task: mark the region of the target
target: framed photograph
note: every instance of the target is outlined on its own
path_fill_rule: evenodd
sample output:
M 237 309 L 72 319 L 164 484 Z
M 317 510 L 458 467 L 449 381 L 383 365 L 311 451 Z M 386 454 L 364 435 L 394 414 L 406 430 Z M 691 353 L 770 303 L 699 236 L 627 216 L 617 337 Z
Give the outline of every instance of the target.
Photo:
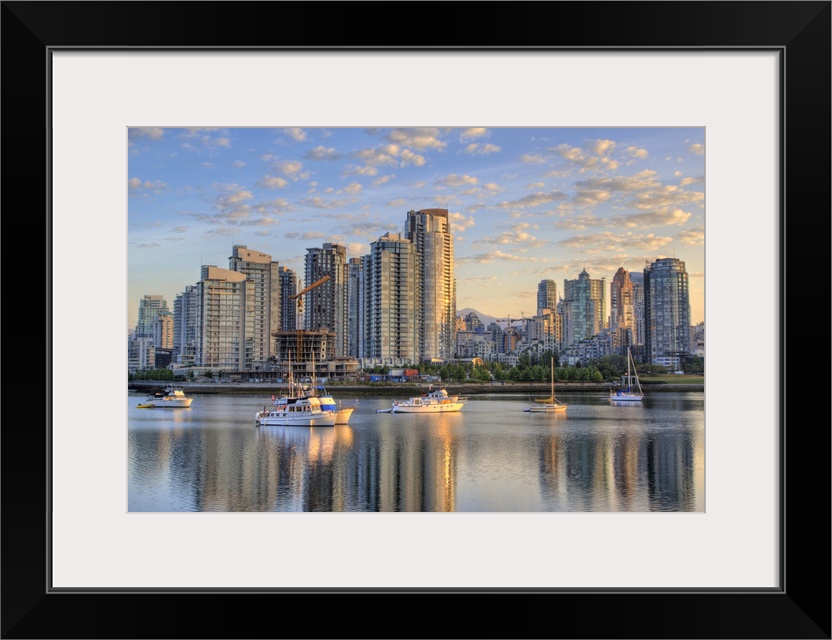
M 45 302 L 44 312 L 31 314 L 46 337 L 44 359 L 20 354 L 13 364 L 36 362 L 45 375 L 7 382 L 7 400 L 32 379 L 44 388 L 43 415 L 30 424 L 8 404 L 3 446 L 3 638 L 437 636 L 437 627 L 424 621 L 385 634 L 347 623 L 362 595 L 457 597 L 454 607 L 470 603 L 476 619 L 438 634 L 492 637 L 830 638 L 829 429 L 795 415 L 820 374 L 816 348 L 786 348 L 788 332 L 809 306 L 799 297 L 821 256 L 828 269 L 830 193 L 830 2 L 491 3 L 446 5 L 406 3 L 410 15 L 425 15 L 395 35 L 366 26 L 359 15 L 387 6 L 364 3 L 2 3 L 6 235 L 43 220 L 45 297 L 37 284 L 7 289 L 7 307 L 27 311 L 29 298 Z M 124 373 L 127 276 L 130 128 L 324 127 L 573 128 L 694 128 L 705 132 L 704 315 L 710 329 L 705 381 L 704 506 L 687 513 L 202 513 L 131 512 L 128 503 Z M 327 607 L 327 624 L 286 631 L 251 611 L 288 598 L 295 604 Z M 21 184 L 43 204 L 45 216 L 17 215 L 9 196 Z M 6 275 L 29 274 L 33 250 L 14 241 Z M 477 616 L 481 598 L 512 609 L 512 616 Z M 148 610 L 177 612 L 175 626 L 162 625 Z M 120 619 L 77 612 L 106 610 L 115 600 Z M 828 287 L 821 292 L 820 318 L 828 318 Z M 220 610 L 228 628 L 203 613 Z M 540 623 L 543 603 L 556 618 Z M 791 411 L 787 411 L 787 377 L 792 380 Z M 463 25 L 450 10 L 469 12 Z M 787 272 L 786 255 L 800 258 Z

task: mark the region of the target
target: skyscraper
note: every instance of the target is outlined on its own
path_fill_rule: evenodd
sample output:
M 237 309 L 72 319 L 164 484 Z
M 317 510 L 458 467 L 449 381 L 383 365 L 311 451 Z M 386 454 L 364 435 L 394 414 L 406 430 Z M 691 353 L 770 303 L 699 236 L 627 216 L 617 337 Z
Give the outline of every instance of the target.
M 606 288 L 605 279 L 592 279 L 584 268 L 576 280 L 564 280 L 564 298 L 562 302 L 563 332 L 563 347 L 565 348 L 598 334 L 606 327 Z
M 248 282 L 248 291 L 246 297 L 245 322 L 245 369 L 251 370 L 266 363 L 273 354 L 273 345 L 271 334 L 280 330 L 280 279 L 278 273 L 278 262 L 272 261 L 271 256 L 262 252 L 248 249 L 245 245 L 234 245 L 229 260 L 229 270 L 243 274 Z
M 177 365 L 189 366 L 194 364 L 196 360 L 196 349 L 198 326 L 199 294 L 198 285 L 188 285 L 183 292 L 177 295 L 174 301 L 174 323 L 173 336 L 174 340 L 173 360 Z
M 363 264 L 366 298 L 365 308 L 366 312 L 364 355 L 369 358 L 394 365 L 416 364 L 422 359 L 419 314 L 420 297 L 416 294 L 420 289 L 420 264 L 414 244 L 399 234 L 387 233 L 371 244 L 370 254 L 364 257 Z
M 304 294 L 303 304 L 305 329 L 313 331 L 327 331 L 335 333 L 335 357 L 344 357 L 347 353 L 349 316 L 346 248 L 341 244 L 324 243 L 322 248 L 308 248 L 305 263 L 305 275 L 307 288 L 326 276 L 330 277 L 327 281 Z
M 154 329 L 155 333 L 154 338 L 154 345 L 156 349 L 173 350 L 173 314 L 167 310 L 163 310 L 157 316 L 156 323 Z
M 542 309 L 550 309 L 553 313 L 556 309 L 558 300 L 557 287 L 555 281 L 548 279 L 539 281 L 537 295 L 537 314 L 540 315 Z
M 278 266 L 278 272 L 280 287 L 280 331 L 293 331 L 298 328 L 297 323 L 297 302 L 292 298 L 298 293 L 298 287 L 297 276 L 294 270 L 283 266 Z
M 209 265 L 203 265 L 201 272 L 201 281 L 197 284 L 199 301 L 197 324 L 196 365 L 216 370 L 238 371 L 245 369 L 245 322 L 247 285 L 246 275 L 238 272 Z
M 626 354 L 626 348 L 635 342 L 635 321 L 634 288 L 629 272 L 620 266 L 613 277 L 610 287 L 610 318 L 609 327 L 615 336 L 616 344 L 622 349 L 621 354 Z
M 673 361 L 678 367 L 680 356 L 690 353 L 690 311 L 688 277 L 684 262 L 675 258 L 663 258 L 655 261 L 644 269 L 644 282 L 646 330 L 646 354 L 649 362 L 656 364 L 669 364 Z
M 144 295 L 139 302 L 138 311 L 138 320 L 135 332 L 135 338 L 154 338 L 157 318 L 160 312 L 168 310 L 168 304 L 161 295 Z
M 646 343 L 646 328 L 644 298 L 644 275 L 643 271 L 629 273 L 630 280 L 633 286 L 634 327 L 634 344 L 642 346 Z
M 354 257 L 348 260 L 348 307 L 349 311 L 347 355 L 357 358 L 364 357 L 365 353 L 366 310 L 366 282 L 363 258 Z
M 421 342 L 419 350 L 423 359 L 437 359 L 447 360 L 454 357 L 455 347 L 456 283 L 454 273 L 454 245 L 448 217 L 448 210 L 435 208 L 417 211 L 408 211 L 405 226 L 405 237 L 413 243 L 419 256 L 420 286 L 417 293 L 419 299 Z

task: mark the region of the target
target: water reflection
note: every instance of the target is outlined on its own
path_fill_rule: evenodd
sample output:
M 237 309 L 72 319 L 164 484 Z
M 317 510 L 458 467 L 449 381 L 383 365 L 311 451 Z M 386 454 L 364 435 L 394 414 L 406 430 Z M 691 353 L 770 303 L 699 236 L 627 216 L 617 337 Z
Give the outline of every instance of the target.
M 388 399 L 365 401 L 348 424 L 334 427 L 254 427 L 252 401 L 244 396 L 201 396 L 189 410 L 128 410 L 129 504 L 130 511 L 421 512 L 589 512 L 702 511 L 704 507 L 704 403 L 701 394 L 663 394 L 625 407 L 613 406 L 606 399 L 591 397 L 571 399 L 568 414 L 523 413 L 527 400 L 509 397 L 471 400 L 462 412 L 436 415 L 376 414 L 374 409 L 389 405 Z

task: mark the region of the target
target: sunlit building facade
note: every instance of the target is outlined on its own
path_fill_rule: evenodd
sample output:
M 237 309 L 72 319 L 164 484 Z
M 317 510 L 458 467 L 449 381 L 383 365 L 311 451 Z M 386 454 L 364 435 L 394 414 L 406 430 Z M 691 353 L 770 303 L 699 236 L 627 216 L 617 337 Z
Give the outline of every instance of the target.
M 614 343 L 620 355 L 625 355 L 627 348 L 632 346 L 636 342 L 635 327 L 634 287 L 628 271 L 621 266 L 613 277 L 610 287 L 610 314 L 609 327 L 613 335 Z
M 250 370 L 262 367 L 273 356 L 273 345 L 271 334 L 280 329 L 280 279 L 278 271 L 279 265 L 266 253 L 249 249 L 244 245 L 234 245 L 229 260 L 229 270 L 244 274 L 248 283 L 247 287 L 245 317 L 245 344 L 244 349 L 245 369 Z
M 456 290 L 453 236 L 451 232 L 447 209 L 408 210 L 405 226 L 405 236 L 415 247 L 419 258 L 420 286 L 417 290 L 421 339 L 419 351 L 424 360 L 449 360 L 454 357 L 455 349 L 456 311 Z
M 593 280 L 584 268 L 576 280 L 564 280 L 564 295 L 561 305 L 563 328 L 563 345 L 564 349 L 583 340 L 590 338 L 601 332 L 606 326 L 607 313 L 606 308 L 606 282 L 604 278 Z
M 537 314 L 540 315 L 542 309 L 548 309 L 552 311 L 556 310 L 558 299 L 557 285 L 554 280 L 548 279 L 539 281 L 537 295 Z
M 395 365 L 418 364 L 423 357 L 421 351 L 420 297 L 418 293 L 421 284 L 420 261 L 414 244 L 399 234 L 387 233 L 370 245 L 370 254 L 364 258 L 363 270 L 365 281 L 365 304 L 366 314 L 364 348 L 364 357 L 380 363 Z
M 201 270 L 201 281 L 197 284 L 199 302 L 197 322 L 196 365 L 203 368 L 230 371 L 245 370 L 245 323 L 247 284 L 246 274 L 205 264 Z

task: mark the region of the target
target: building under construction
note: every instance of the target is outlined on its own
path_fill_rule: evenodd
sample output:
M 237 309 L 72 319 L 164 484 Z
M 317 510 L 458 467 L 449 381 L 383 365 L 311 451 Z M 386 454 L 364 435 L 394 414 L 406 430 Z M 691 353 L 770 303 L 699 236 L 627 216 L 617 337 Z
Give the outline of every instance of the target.
M 290 366 L 295 380 L 310 378 L 314 375 L 320 378 L 340 378 L 357 374 L 359 367 L 358 361 L 352 358 L 336 358 L 335 353 L 335 332 L 296 330 L 272 333 L 276 358 L 276 368 L 284 377 L 288 375 Z

